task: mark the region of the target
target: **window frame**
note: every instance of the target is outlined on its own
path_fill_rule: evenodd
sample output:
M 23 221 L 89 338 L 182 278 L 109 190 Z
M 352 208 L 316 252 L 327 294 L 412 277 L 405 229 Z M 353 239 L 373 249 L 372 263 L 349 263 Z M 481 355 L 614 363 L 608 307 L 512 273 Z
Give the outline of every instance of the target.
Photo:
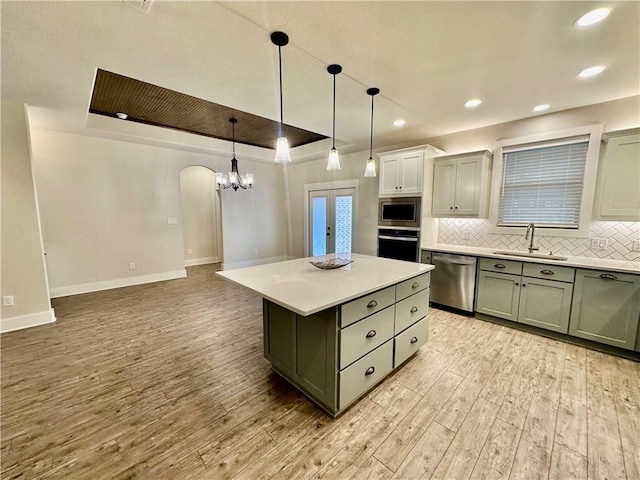
M 498 226 L 498 213 L 503 171 L 503 156 L 504 150 L 511 151 L 521 148 L 532 148 L 570 142 L 581 137 L 584 141 L 588 136 L 588 143 L 578 228 L 542 227 L 535 229 L 540 235 L 579 238 L 589 238 L 589 233 L 595 196 L 598 161 L 603 130 L 603 124 L 597 124 L 586 126 L 554 131 L 495 141 L 494 147 L 494 161 L 490 197 L 489 220 L 489 233 L 515 235 L 524 235 L 526 231 L 526 226 Z

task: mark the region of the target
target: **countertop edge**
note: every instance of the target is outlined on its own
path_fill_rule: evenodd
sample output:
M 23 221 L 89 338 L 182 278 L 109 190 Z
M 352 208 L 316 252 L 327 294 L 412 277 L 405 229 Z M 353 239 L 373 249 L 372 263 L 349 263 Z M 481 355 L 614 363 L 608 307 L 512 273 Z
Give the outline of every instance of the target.
M 443 253 L 448 253 L 480 257 L 495 258 L 532 263 L 562 266 L 595 270 L 603 270 L 614 271 L 621 273 L 640 275 L 640 262 L 604 259 L 593 259 L 590 257 L 570 257 L 565 261 L 525 257 L 496 254 L 492 252 L 501 248 L 496 248 L 461 246 L 442 244 L 435 245 L 421 245 L 421 250 L 425 250 Z

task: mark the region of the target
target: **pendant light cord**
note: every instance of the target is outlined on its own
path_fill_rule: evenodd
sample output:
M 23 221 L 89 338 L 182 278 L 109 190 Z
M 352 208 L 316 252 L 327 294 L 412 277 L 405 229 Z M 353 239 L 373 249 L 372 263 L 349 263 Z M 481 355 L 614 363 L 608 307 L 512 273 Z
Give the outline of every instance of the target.
M 373 125 L 374 105 L 374 95 L 371 95 L 372 103 L 371 108 L 371 112 L 370 133 L 370 158 L 372 158 L 372 154 L 373 134 Z
M 232 146 L 233 158 L 235 158 L 235 122 L 232 122 Z
M 335 149 L 335 123 L 336 101 L 336 74 L 333 74 L 333 120 L 332 145 L 332 149 Z
M 281 50 L 281 46 L 278 46 L 279 60 L 279 75 L 280 97 L 280 137 L 284 136 L 283 133 L 283 94 L 282 71 L 282 65 Z

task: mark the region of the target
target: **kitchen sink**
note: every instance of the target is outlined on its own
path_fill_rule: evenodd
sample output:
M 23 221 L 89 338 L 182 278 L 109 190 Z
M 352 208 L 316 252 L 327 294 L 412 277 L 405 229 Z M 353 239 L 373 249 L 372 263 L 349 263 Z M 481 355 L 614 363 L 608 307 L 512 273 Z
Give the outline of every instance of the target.
M 567 257 L 550 254 L 534 253 L 515 251 L 498 250 L 493 252 L 495 254 L 519 257 L 533 258 L 551 260 L 562 261 L 566 261 Z

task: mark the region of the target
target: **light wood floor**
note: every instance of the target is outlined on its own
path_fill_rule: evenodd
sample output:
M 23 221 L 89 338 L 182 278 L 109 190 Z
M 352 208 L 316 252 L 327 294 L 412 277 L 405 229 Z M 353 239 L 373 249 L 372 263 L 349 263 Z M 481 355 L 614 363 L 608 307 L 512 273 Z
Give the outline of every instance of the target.
M 189 278 L 54 300 L 58 323 L 7 334 L 1 336 L 1 466 L 3 479 L 204 478 L 463 479 L 640 479 L 640 364 L 482 321 L 435 310 L 431 310 L 431 339 L 412 360 L 336 421 L 328 417 L 273 372 L 262 356 L 261 299 L 245 290 L 215 278 L 213 265 L 188 268 Z

